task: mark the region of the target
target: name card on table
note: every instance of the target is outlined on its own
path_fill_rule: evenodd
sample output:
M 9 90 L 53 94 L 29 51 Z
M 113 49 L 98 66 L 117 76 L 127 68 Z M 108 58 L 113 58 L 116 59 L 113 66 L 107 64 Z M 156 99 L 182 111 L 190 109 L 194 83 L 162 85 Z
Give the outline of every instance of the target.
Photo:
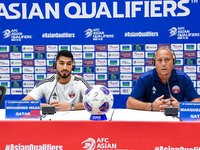
M 5 119 L 40 119 L 40 100 L 10 100 L 6 100 L 5 103 Z
M 200 121 L 200 102 L 180 102 L 179 105 L 180 117 L 182 120 L 183 121 Z

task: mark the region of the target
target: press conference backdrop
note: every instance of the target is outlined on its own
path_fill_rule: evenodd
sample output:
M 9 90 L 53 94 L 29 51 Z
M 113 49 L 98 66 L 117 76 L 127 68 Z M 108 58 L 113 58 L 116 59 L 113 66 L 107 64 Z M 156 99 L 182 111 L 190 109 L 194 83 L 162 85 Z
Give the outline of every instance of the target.
M 0 71 L 0 85 L 7 87 L 5 99 L 11 100 L 22 99 L 39 81 L 57 72 L 52 67 L 54 57 L 57 52 L 61 50 L 69 50 L 74 54 L 76 68 L 74 73 L 83 76 L 91 85 L 100 84 L 107 86 L 114 93 L 114 108 L 125 108 L 126 101 L 134 86 L 138 78 L 142 73 L 154 68 L 152 63 L 152 59 L 155 50 L 161 47 L 167 47 L 173 49 L 175 52 L 177 60 L 175 68 L 185 72 L 189 75 L 193 82 L 195 87 L 200 95 L 200 8 L 199 0 L 179 0 L 125 1 L 121 0 L 111 1 L 102 1 L 98 0 L 92 1 L 85 1 L 77 0 L 73 1 L 35 0 L 24 1 L 20 0 L 1 0 L 0 5 Z

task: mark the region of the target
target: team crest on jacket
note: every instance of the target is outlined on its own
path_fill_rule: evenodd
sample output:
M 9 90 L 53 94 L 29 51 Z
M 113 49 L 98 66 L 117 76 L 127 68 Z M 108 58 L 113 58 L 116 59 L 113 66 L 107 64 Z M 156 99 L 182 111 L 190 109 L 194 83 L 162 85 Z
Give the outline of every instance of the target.
M 74 98 L 75 96 L 75 92 L 71 91 L 69 94 L 70 99 L 71 98 Z
M 179 93 L 180 91 L 180 87 L 176 85 L 175 86 L 174 85 L 172 89 L 173 93 Z

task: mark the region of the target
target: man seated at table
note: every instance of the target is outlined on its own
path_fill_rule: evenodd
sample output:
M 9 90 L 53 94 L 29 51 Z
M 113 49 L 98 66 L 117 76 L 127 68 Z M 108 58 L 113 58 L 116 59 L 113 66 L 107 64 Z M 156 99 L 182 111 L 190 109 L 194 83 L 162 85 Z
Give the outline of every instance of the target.
M 84 109 L 83 102 L 82 104 L 83 96 L 83 95 L 88 88 L 89 88 L 89 84 L 80 76 L 72 75 L 71 72 L 75 69 L 73 56 L 72 53 L 66 50 L 61 50 L 63 51 L 59 51 L 56 57 L 56 63 L 53 64 L 53 68 L 57 70 L 57 74 L 43 80 L 38 83 L 34 88 L 23 100 L 40 100 L 44 95 L 47 104 L 41 103 L 41 107 L 49 104 L 50 105 L 55 106 L 56 110 L 59 111 L 77 110 Z M 55 85 L 55 89 L 53 91 L 53 89 Z M 57 86 L 56 84 L 57 81 Z
M 174 65 L 176 60 L 177 59 L 173 58 L 173 54 L 171 50 L 164 48 L 160 48 L 156 53 L 154 62 L 155 68 L 141 75 L 138 80 L 132 92 L 127 101 L 126 105 L 128 109 L 133 109 L 153 111 L 164 111 L 164 108 L 170 106 L 170 95 L 167 82 L 167 77 L 169 81 L 170 90 L 172 95 L 172 106 L 175 107 L 179 107 L 179 102 L 184 102 L 185 98 L 190 102 L 200 102 L 200 99 L 195 89 L 191 80 L 187 74 L 181 71 L 180 71 L 173 69 L 173 65 Z

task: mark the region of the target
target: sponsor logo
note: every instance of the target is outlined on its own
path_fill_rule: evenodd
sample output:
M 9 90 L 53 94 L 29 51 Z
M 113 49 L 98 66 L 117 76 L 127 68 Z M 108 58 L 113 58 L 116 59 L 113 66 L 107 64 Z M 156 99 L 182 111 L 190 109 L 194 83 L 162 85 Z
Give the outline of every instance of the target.
M 46 73 L 46 67 L 35 67 L 35 73 Z
M 176 61 L 175 65 L 183 65 L 183 59 L 176 59 Z M 192 63 L 188 60 L 188 62 L 186 61 L 188 64 Z
M 133 65 L 144 65 L 144 59 L 133 59 Z
M 82 66 L 83 65 L 82 60 L 76 60 L 78 59 L 74 60 L 74 65 L 77 66 Z
M 46 66 L 46 60 L 35 60 L 35 66 Z
M 183 58 L 183 52 L 179 52 L 175 51 L 176 58 Z
M 184 54 L 185 59 L 186 58 L 191 57 L 192 58 L 196 57 L 196 51 L 185 51 Z
M 107 58 L 107 53 L 105 52 L 96 52 L 96 58 Z
M 46 59 L 46 53 L 35 53 L 35 59 Z
M 47 60 L 47 66 L 53 66 L 53 60 Z
M 0 67 L 0 73 L 10 73 L 9 67 Z
M 34 66 L 34 61 L 32 60 L 23 60 L 23 66 Z
M 102 85 L 106 87 L 107 87 L 107 81 L 96 81 L 96 85 Z
M 0 59 L 9 59 L 9 53 L 0 53 Z
M 108 58 L 119 58 L 119 52 L 108 52 Z
M 59 45 L 59 51 L 63 50 L 67 50 L 70 51 L 70 45 Z
M 119 60 L 117 59 L 109 59 L 108 62 L 109 60 L 108 65 L 112 66 L 119 65 Z
M 75 59 L 79 59 L 80 58 L 81 60 L 82 56 L 82 53 L 72 53 L 74 58 Z
M 138 78 L 143 74 L 133 74 L 133 80 L 138 80 Z
M 119 88 L 109 88 L 109 89 L 112 93 L 114 96 L 115 94 L 118 95 L 119 93 Z
M 196 80 L 196 74 L 187 74 L 190 78 L 192 80 Z M 197 74 L 197 76 L 198 76 L 198 75 Z
M 23 59 L 33 59 L 34 58 L 34 54 L 32 53 L 23 53 Z
M 169 32 L 169 37 L 175 37 L 173 36 L 178 37 L 176 38 L 180 40 L 183 39 L 188 39 L 190 37 L 199 37 L 200 35 L 200 33 L 193 33 L 189 30 L 185 29 L 185 27 L 173 27 L 168 30 Z
M 10 82 L 6 81 L 2 81 L 1 83 L 0 81 L 0 86 L 9 87 L 10 87 Z
M 46 50 L 46 46 L 44 45 L 36 45 L 35 47 L 34 45 L 35 52 L 45 52 Z
M 11 80 L 22 80 L 22 75 L 20 74 L 11 74 Z
M 62 38 L 75 38 L 75 33 L 72 33 L 64 32 L 62 33 L 42 33 L 42 38 L 57 38 L 55 39 Z
M 22 88 L 11 88 L 11 95 L 22 95 Z
M 0 66 L 9 66 L 9 60 L 0 60 Z
M 23 67 L 23 73 L 34 73 L 34 68 L 32 67 Z
M 90 58 L 88 59 L 94 58 L 94 53 L 92 52 L 84 52 L 84 58 Z
M 130 95 L 132 91 L 132 88 L 121 88 L 121 94 L 124 95 Z
M 144 51 L 144 45 L 140 44 L 141 45 L 137 44 L 135 45 L 133 45 L 133 51 Z
M 84 67 L 85 66 L 94 66 L 95 65 L 94 60 L 83 60 Z
M 132 65 L 132 60 L 130 59 L 120 59 L 120 64 L 123 65 Z
M 148 70 L 152 70 L 156 67 L 152 66 L 146 66 L 145 68 L 145 72 L 150 71 Z
M 196 59 L 184 59 L 184 65 L 196 65 Z M 181 64 L 180 63 L 180 65 L 181 65 Z
M 11 29 L 7 29 L 2 32 L 3 34 L 3 39 L 5 39 L 10 38 L 12 42 L 13 41 L 23 41 L 21 40 L 26 39 L 27 40 L 28 39 L 32 39 L 32 35 L 24 35 L 23 32 L 19 32 L 18 29 L 13 29 L 9 30 Z
M 11 73 L 23 73 L 21 71 L 21 67 L 11 67 Z
M 174 66 L 173 68 L 180 71 L 183 71 L 183 66 Z
M 140 72 L 144 72 L 144 67 L 133 67 L 133 72 L 137 72 L 135 73 Z
M 96 73 L 107 73 L 107 67 L 96 67 Z
M 98 59 L 97 61 L 96 59 L 96 65 L 103 65 L 101 66 L 107 65 L 107 60 L 105 59 L 101 59 L 103 60 Z
M 196 72 L 196 66 L 184 66 L 184 72 Z
M 22 51 L 25 52 L 33 52 L 33 45 L 22 45 Z
M 57 52 L 58 50 L 58 46 L 56 45 L 47 45 L 46 48 L 47 51 L 53 52 Z
M 94 74 L 84 74 L 84 79 L 87 80 L 95 80 L 95 78 Z
M 107 45 L 96 45 L 95 47 L 96 51 L 107 51 Z
M 108 45 L 108 51 L 119 51 L 119 45 Z
M 132 81 L 121 81 L 121 87 L 132 87 Z
M 171 49 L 174 50 L 183 50 L 183 44 L 171 44 Z
M 107 74 L 96 74 L 96 80 L 107 80 Z
M 155 65 L 153 63 L 153 59 L 146 59 L 145 61 L 145 65 Z
M 71 51 L 82 51 L 82 45 L 71 45 Z
M 33 88 L 23 88 L 23 94 L 26 95 L 33 90 L 31 89 Z
M 119 74 L 109 74 L 108 76 L 108 80 L 119 80 Z
M 84 31 L 85 35 L 85 38 L 89 38 L 92 37 L 93 39 L 93 41 L 102 41 L 106 38 L 114 38 L 114 34 L 105 34 L 105 31 L 101 31 L 100 28 L 96 28 L 92 29 L 88 28 L 88 29 Z
M 146 43 L 145 48 L 147 51 L 150 50 L 154 51 L 157 50 L 157 44 L 147 44 Z
M 14 88 L 19 88 L 20 87 L 21 89 L 22 85 L 22 81 L 11 81 L 11 87 Z
M 120 58 L 132 58 L 132 53 L 130 52 L 120 52 Z
M 200 80 L 200 73 L 198 73 L 197 76 L 197 80 Z
M 159 35 L 159 33 L 157 32 L 148 31 L 146 32 L 125 32 L 124 37 L 141 37 L 139 38 L 146 37 L 158 37 Z
M 132 45 L 120 45 L 120 50 L 123 51 L 132 51 Z
M 10 52 L 21 52 L 21 46 L 10 46 Z
M 96 85 L 95 84 L 95 82 L 93 81 L 87 81 L 90 86 Z
M 184 50 L 196 50 L 196 44 L 191 43 L 189 44 L 184 44 Z
M 132 67 L 120 67 L 120 71 L 124 73 L 128 73 L 132 72 Z
M 35 74 L 35 80 L 42 80 L 46 78 L 46 74 Z
M 21 53 L 10 53 L 10 58 L 13 59 L 21 59 Z
M 133 52 L 133 58 L 144 58 L 144 52 Z
M 34 80 L 34 75 L 32 74 L 23 74 L 23 80 Z
M 9 52 L 9 46 L 5 45 L 0 45 L 0 52 Z
M 56 69 L 53 69 L 53 67 L 47 67 L 47 73 L 56 73 Z
M 10 75 L 6 74 L 2 74 L 1 76 L 0 74 L 0 80 L 10 80 Z
M 132 80 L 132 74 L 121 74 L 120 77 L 121 80 Z
M 11 65 L 12 66 L 22 66 L 22 64 L 21 60 L 12 60 L 10 61 Z
M 94 45 L 83 45 L 83 50 L 86 51 L 94 51 Z
M 93 67 L 84 67 L 84 73 L 94 73 L 95 72 L 95 68 Z
M 119 87 L 119 81 L 108 81 L 108 87 Z
M 47 59 L 56 59 L 56 57 L 57 53 L 47 53 Z
M 198 43 L 197 46 L 197 50 L 200 50 L 200 43 Z
M 119 67 L 108 67 L 108 73 L 119 73 Z
M 169 49 L 170 49 L 170 44 L 158 44 L 158 49 L 164 48 Z
M 74 71 L 72 72 L 75 73 L 82 73 L 82 67 L 76 67 Z

